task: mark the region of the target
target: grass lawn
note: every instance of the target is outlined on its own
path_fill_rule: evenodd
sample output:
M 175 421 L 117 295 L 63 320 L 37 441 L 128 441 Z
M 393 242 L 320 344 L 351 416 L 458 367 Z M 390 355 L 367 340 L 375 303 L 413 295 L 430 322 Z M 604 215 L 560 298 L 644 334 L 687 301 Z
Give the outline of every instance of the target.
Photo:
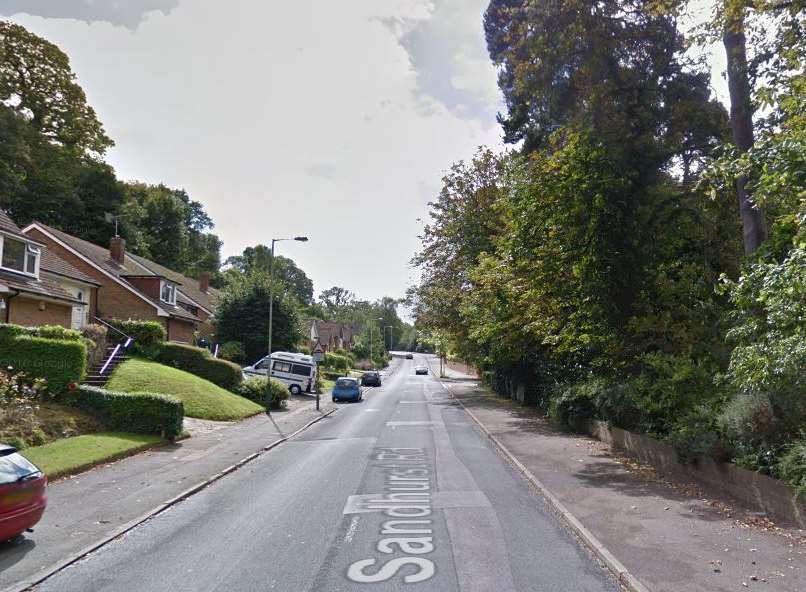
M 320 378 L 321 386 L 321 394 L 329 394 L 332 390 L 335 385 L 335 380 L 326 379 L 324 378 Z
M 185 416 L 202 419 L 224 421 L 242 419 L 263 412 L 263 407 L 243 397 L 234 394 L 204 379 L 178 369 L 145 360 L 133 359 L 123 363 L 115 370 L 105 388 L 112 391 L 157 393 L 176 397 L 184 402 Z
M 51 479 L 79 472 L 101 463 L 125 457 L 162 442 L 160 436 L 107 432 L 61 439 L 45 445 L 26 448 L 22 453 Z

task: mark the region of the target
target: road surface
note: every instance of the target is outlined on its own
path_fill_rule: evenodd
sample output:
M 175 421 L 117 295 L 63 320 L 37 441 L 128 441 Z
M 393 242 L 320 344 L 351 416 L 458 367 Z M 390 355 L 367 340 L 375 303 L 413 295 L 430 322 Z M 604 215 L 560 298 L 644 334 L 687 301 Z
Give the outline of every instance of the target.
M 523 477 L 505 462 L 434 375 L 414 376 L 414 365 L 424 363 L 420 355 L 413 360 L 399 360 L 381 389 L 371 389 L 363 402 L 342 405 L 339 411 L 302 434 L 116 540 L 36 587 L 47 592 L 309 591 L 408 590 L 414 591 L 511 592 L 520 591 L 617 592 L 613 579 L 562 526 Z

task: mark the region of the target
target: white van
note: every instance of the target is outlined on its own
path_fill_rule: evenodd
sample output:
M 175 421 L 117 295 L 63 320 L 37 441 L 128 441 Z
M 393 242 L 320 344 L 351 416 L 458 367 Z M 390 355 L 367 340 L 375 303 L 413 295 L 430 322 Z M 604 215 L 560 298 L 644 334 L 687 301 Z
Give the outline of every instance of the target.
M 303 391 L 312 392 L 316 380 L 317 366 L 312 356 L 297 353 L 281 352 L 274 352 L 271 357 L 267 356 L 251 366 L 246 367 L 242 370 L 246 377 L 255 376 L 266 376 L 271 361 L 271 377 L 288 385 L 291 393 L 297 395 Z

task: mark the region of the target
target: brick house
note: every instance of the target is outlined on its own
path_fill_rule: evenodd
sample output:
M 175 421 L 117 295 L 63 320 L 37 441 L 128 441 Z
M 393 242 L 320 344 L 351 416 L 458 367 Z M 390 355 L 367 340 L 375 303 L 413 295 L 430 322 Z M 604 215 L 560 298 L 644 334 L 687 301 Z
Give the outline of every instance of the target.
M 327 322 L 312 318 L 309 322 L 309 337 L 311 350 L 319 346 L 326 352 L 339 349 L 352 350 L 354 343 L 354 332 L 351 326 L 342 323 L 332 322 Z
M 164 325 L 169 341 L 192 343 L 195 330 L 211 338 L 213 334 L 212 319 L 218 294 L 209 285 L 209 275 L 196 280 L 184 276 L 146 259 L 126 252 L 124 238 L 112 237 L 108 249 L 73 236 L 39 222 L 33 222 L 22 231 L 24 235 L 46 246 L 51 253 L 90 278 L 98 284 L 95 297 L 89 302 L 89 318 L 153 320 Z
M 17 324 L 26 326 L 55 325 L 79 329 L 88 322 L 91 303 L 96 296 L 99 284 L 90 277 L 53 254 L 45 244 L 26 235 L 22 231 L 4 211 L 0 210 L 0 322 Z

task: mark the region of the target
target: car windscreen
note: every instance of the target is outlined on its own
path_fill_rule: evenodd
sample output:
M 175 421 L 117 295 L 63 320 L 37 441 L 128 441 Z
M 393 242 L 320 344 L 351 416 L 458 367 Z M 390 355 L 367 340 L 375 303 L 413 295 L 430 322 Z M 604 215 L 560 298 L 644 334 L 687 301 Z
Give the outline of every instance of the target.
M 348 388 L 357 386 L 357 382 L 353 379 L 340 379 L 336 381 L 336 385 L 339 387 Z
M 0 485 L 14 483 L 30 475 L 38 473 L 38 469 L 26 459 L 17 453 L 12 453 L 0 457 Z

